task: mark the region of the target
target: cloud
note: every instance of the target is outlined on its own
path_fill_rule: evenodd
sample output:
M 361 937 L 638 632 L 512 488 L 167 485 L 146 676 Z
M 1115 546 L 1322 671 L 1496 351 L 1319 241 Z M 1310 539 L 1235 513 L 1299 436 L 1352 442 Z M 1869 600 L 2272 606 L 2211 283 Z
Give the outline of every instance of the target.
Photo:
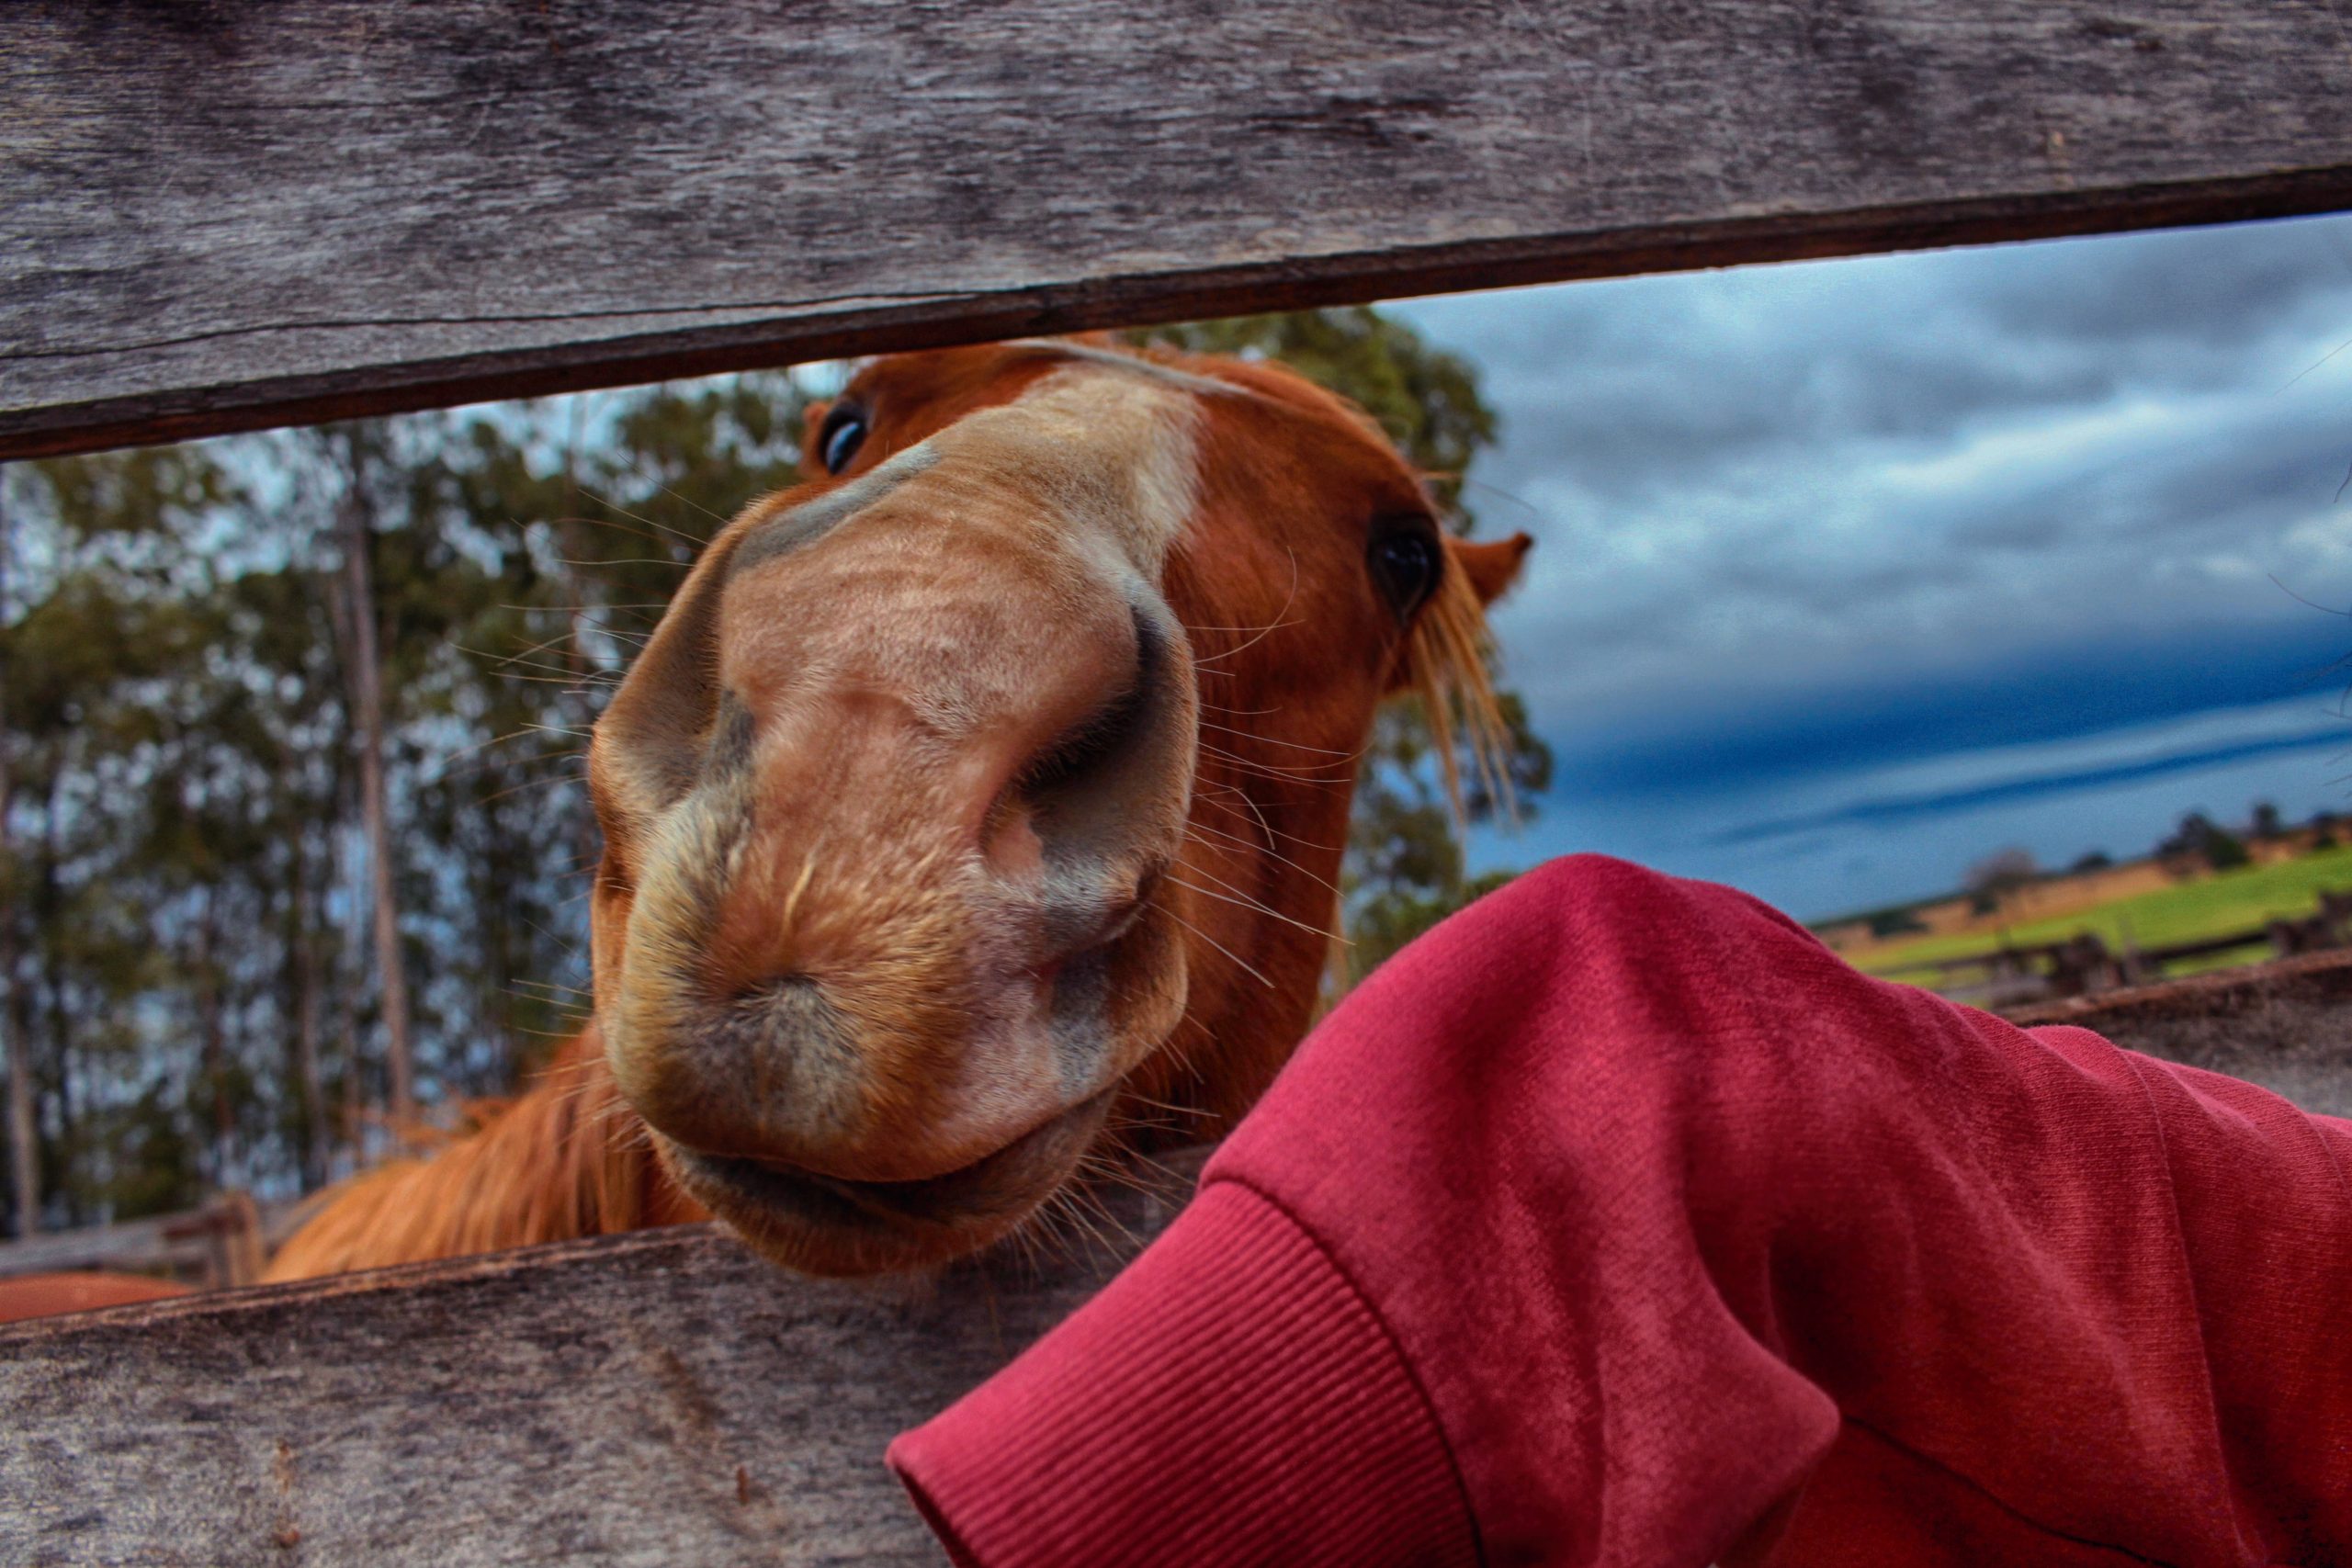
M 2350 737 L 2343 724 L 2335 724 L 2295 736 L 2260 739 L 2054 773 L 2039 774 L 1956 789 L 1860 800 L 1828 810 L 1746 824 L 1713 834 L 1713 843 L 1735 844 L 1780 838 L 1851 824 L 1894 824 L 1936 818 L 1988 805 L 2074 792 L 2207 769 L 2218 764 L 2285 752 L 2326 749 L 2342 751 Z
M 2190 714 L 2258 707 L 2295 700 L 2314 715 L 2343 702 L 2352 625 L 2313 613 L 2287 626 L 2187 625 L 2145 630 L 2131 637 L 2012 648 L 1975 660 L 1954 649 L 1942 669 L 1852 668 L 1835 678 L 1797 678 L 1769 685 L 1753 671 L 1690 690 L 1671 703 L 1637 694 L 1600 700 L 1549 733 L 1561 789 L 1585 795 L 1722 794 L 1788 780 L 1860 771 L 1903 761 L 2065 739 Z
M 1634 682 L 1665 696 L 1737 671 L 1941 665 L 1950 648 L 2049 641 L 2061 627 L 2133 634 L 2153 620 L 2286 620 L 2296 607 L 2267 577 L 2322 602 L 2352 603 L 2351 513 L 2329 505 L 2352 448 L 2346 376 L 2324 367 L 2283 392 L 2283 383 L 2352 331 L 2352 264 L 2343 220 L 1563 287 L 1404 307 L 1429 333 L 1479 359 L 1504 420 L 1503 447 L 1473 469 L 1474 502 L 1499 525 L 1530 528 L 1539 539 L 1526 590 L 1497 616 L 1506 647 L 1563 700 Z
M 1600 808 L 1646 792 L 1745 799 L 1790 781 L 2176 716 L 2230 711 L 2324 687 L 2317 673 L 2352 647 L 2352 625 L 2297 601 L 2352 607 L 2352 504 L 2333 500 L 2352 459 L 2352 351 L 2330 357 L 2352 334 L 2352 219 L 2325 219 L 1584 284 L 1414 302 L 1395 308 L 1480 366 L 1504 438 L 1473 468 L 1469 499 L 1490 527 L 1525 527 L 1538 538 L 1526 586 L 1495 615 L 1508 677 L 1562 759 L 1555 797 Z M 1855 824 L 1822 821 L 1812 854 L 1835 857 Z M 2122 779 L 2066 786 L 2086 799 Z

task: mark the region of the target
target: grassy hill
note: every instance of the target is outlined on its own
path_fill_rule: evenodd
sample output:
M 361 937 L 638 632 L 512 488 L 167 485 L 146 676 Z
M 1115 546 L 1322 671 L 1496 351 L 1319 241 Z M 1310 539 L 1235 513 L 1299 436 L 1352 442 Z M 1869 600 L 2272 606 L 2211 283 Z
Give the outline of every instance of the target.
M 2352 889 L 2352 847 L 2335 847 L 2268 866 L 2246 866 L 2057 918 L 2020 923 L 2006 930 L 2008 942 L 2018 946 L 2057 942 L 2082 931 L 2097 932 L 2111 949 L 2120 950 L 2127 942 L 2147 949 L 2190 942 L 2259 925 L 2274 918 L 2298 918 L 2316 911 L 2321 892 Z M 1882 947 L 1860 958 L 1860 966 L 1873 974 L 1897 979 L 1926 979 L 1922 965 L 1987 951 L 1999 942 L 1980 931 L 1929 937 Z M 2175 974 L 2233 962 L 2233 954 L 2222 954 L 2205 962 L 2175 969 Z

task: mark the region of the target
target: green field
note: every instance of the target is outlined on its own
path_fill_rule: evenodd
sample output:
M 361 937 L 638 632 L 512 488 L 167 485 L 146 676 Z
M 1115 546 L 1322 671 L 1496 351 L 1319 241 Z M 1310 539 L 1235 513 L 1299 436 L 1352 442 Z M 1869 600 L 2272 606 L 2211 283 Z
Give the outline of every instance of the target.
M 2094 931 L 2117 952 L 2128 942 L 2143 948 L 2163 948 L 2256 927 L 2274 918 L 2297 918 L 2314 913 L 2321 892 L 2352 889 L 2352 847 L 2336 847 L 2270 866 L 2239 868 L 2199 880 L 2119 900 L 2068 916 L 2018 923 L 1999 933 L 1982 931 L 1929 937 L 1871 952 L 1859 962 L 1870 973 L 1894 978 L 1921 979 L 1920 966 L 1987 951 L 2000 944 L 2002 934 L 2013 945 L 2032 945 L 2060 941 L 2081 931 Z M 2174 967 L 2174 975 L 2242 961 L 2233 953 Z

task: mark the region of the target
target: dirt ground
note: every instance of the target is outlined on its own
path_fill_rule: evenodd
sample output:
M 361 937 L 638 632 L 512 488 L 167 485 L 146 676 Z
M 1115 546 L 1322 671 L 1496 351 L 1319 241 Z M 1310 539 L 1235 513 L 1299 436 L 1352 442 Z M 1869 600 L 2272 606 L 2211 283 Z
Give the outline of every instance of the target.
M 2116 1044 L 2258 1083 L 2311 1111 L 2352 1118 L 2352 1003 L 2265 996 L 2223 1014 L 2199 1017 L 2154 1018 L 2102 1030 Z
M 2019 1022 L 2076 1022 L 2096 1030 L 2119 1045 L 2256 1082 L 2314 1112 L 2352 1118 L 2352 958 L 2333 954 L 2270 964 L 2064 1007 L 2052 1006 L 2017 1015 Z

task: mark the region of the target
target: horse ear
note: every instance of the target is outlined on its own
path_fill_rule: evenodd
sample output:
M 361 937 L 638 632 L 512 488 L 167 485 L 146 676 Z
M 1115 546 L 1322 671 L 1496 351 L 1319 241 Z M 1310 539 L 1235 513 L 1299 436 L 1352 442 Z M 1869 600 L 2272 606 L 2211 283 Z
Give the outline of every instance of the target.
M 801 465 L 804 470 L 822 469 L 821 455 L 816 447 L 825 420 L 832 405 L 832 400 L 820 400 L 805 406 Z
M 1455 564 L 1464 573 L 1482 605 L 1490 604 L 1517 581 L 1533 540 L 1523 531 L 1500 541 L 1475 542 L 1449 536 L 1445 545 Z

